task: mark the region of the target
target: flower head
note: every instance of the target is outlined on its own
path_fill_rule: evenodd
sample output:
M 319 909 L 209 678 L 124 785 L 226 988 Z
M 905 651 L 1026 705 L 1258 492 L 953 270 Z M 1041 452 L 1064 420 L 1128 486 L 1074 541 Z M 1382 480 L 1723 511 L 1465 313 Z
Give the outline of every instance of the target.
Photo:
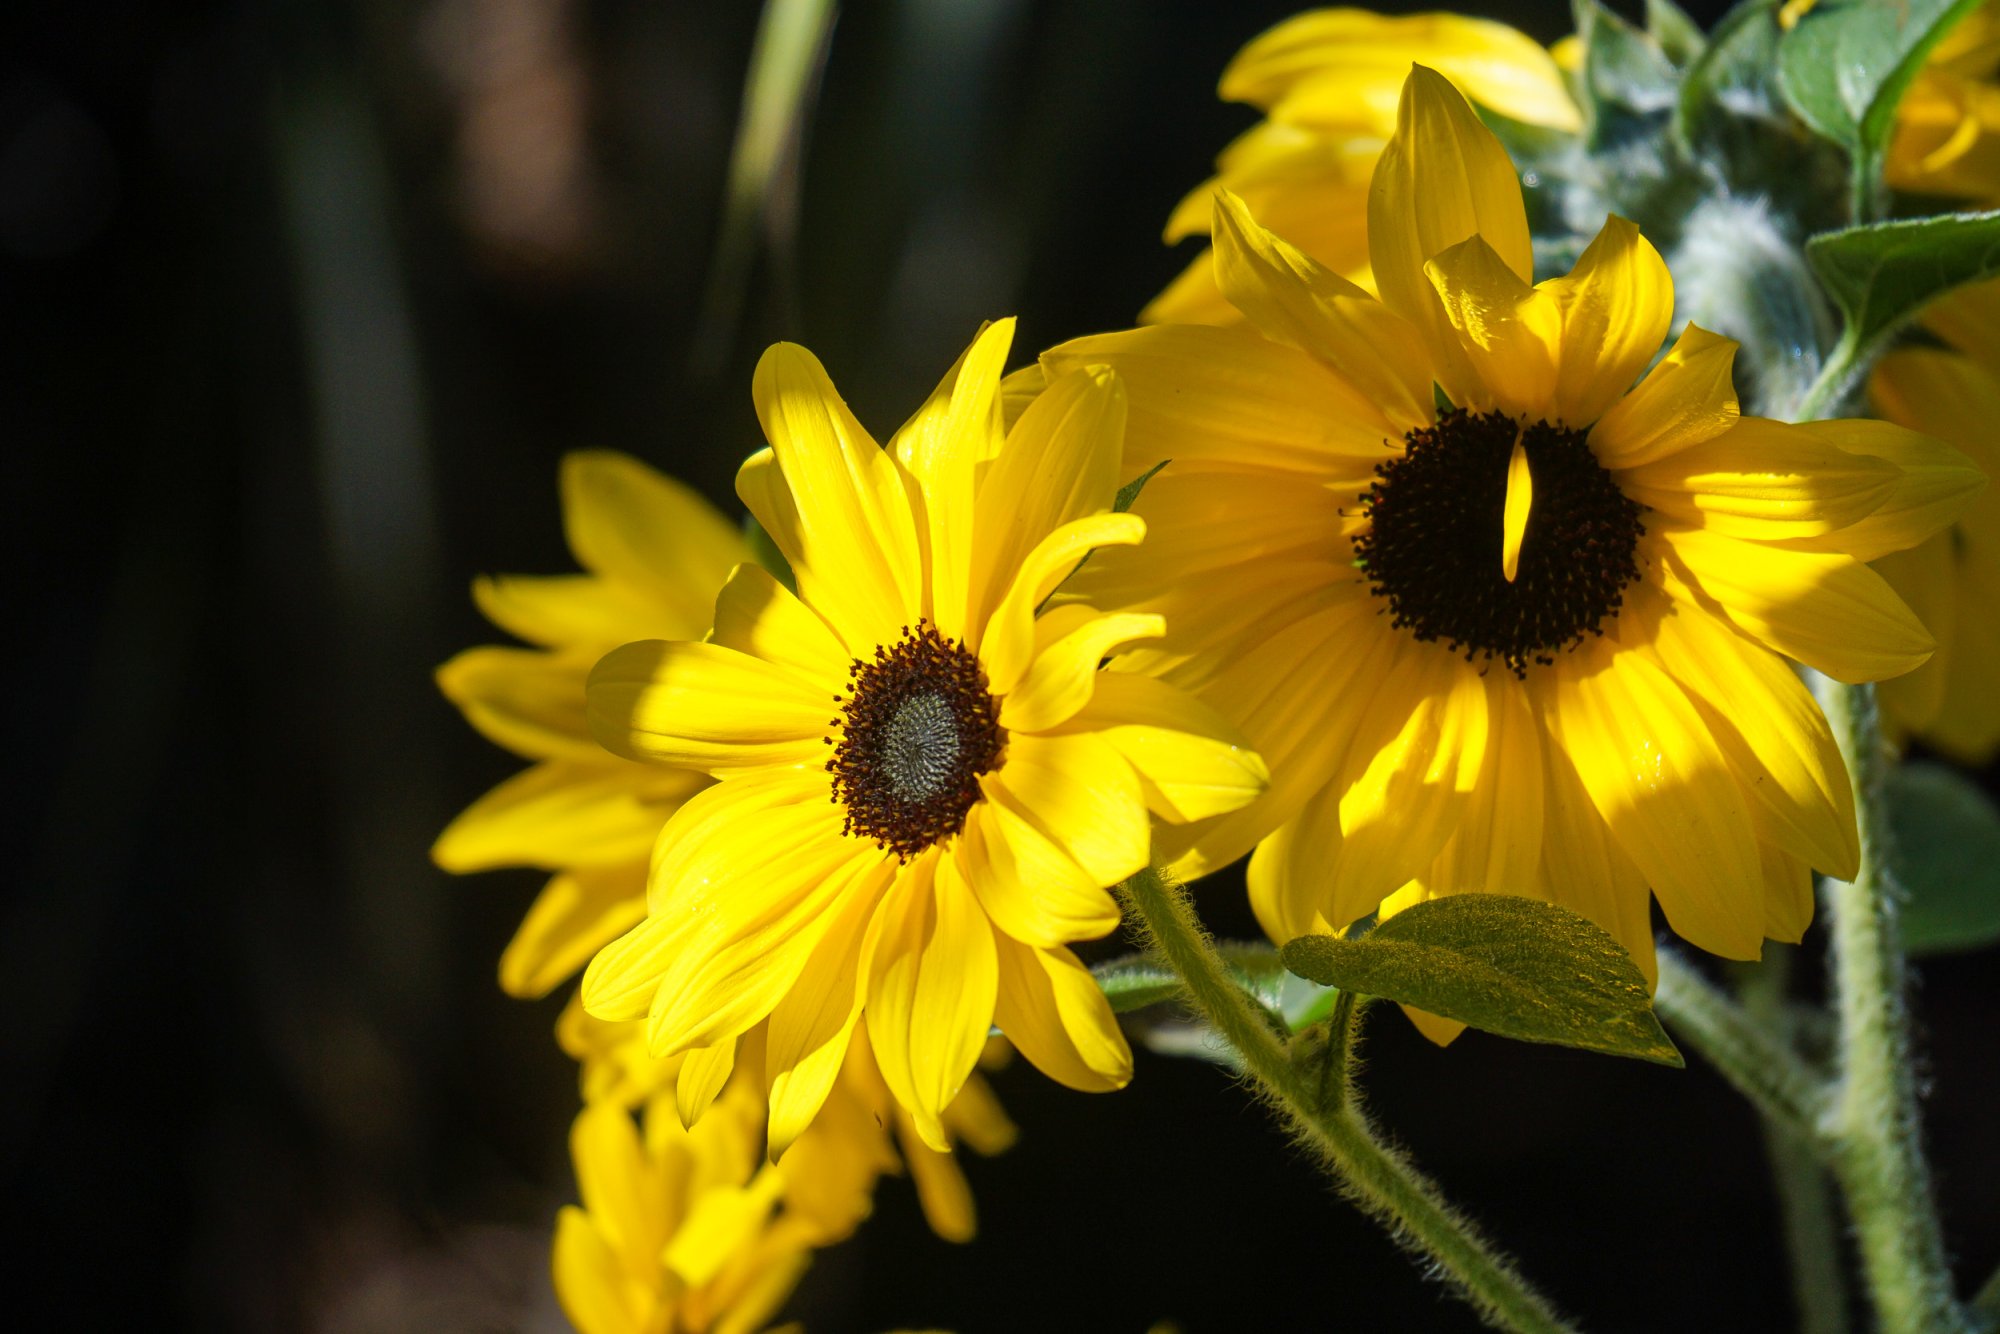
M 1217 158 L 1217 175 L 1186 195 L 1168 219 L 1164 239 L 1169 243 L 1209 232 L 1212 199 L 1218 187 L 1239 196 L 1263 222 L 1333 272 L 1372 290 L 1366 227 L 1367 188 L 1380 150 L 1395 128 L 1398 93 L 1413 59 L 1435 68 L 1477 104 L 1513 120 L 1557 130 L 1577 131 L 1582 119 L 1554 58 L 1531 38 L 1499 22 L 1447 13 L 1388 16 L 1353 7 L 1307 11 L 1284 21 L 1250 42 L 1225 69 L 1218 92 L 1225 99 L 1257 106 L 1267 117 L 1230 144 Z M 1209 256 L 1204 252 L 1147 307 L 1144 322 L 1235 323 L 1243 317 L 1216 286 Z
M 1938 641 L 1937 653 L 1918 670 L 1883 684 L 1879 697 L 1891 722 L 1963 762 L 1982 765 L 2000 751 L 2000 700 L 1990 686 L 2000 668 L 2000 627 L 1993 610 L 2000 602 L 2000 492 L 1989 490 L 1978 497 L 1950 528 L 1911 549 L 1885 555 L 1875 567 L 1921 616 Z M 1907 347 L 1890 353 L 1879 362 L 1870 387 L 1875 408 L 1887 420 L 1949 440 L 1989 473 L 2000 472 L 2000 451 L 1993 442 L 1993 423 L 2000 420 L 2000 283 L 1988 282 L 1964 288 L 1934 305 L 1924 322 L 1948 344 L 1944 347 Z
M 1849 785 L 1826 723 L 1786 658 L 1848 681 L 1879 680 L 1921 664 L 1933 641 L 1865 559 L 1917 541 L 1949 521 L 1981 478 L 1942 443 L 1879 423 L 1786 424 L 1740 416 L 1730 379 L 1734 343 L 1693 327 L 1648 371 L 1673 319 L 1672 279 L 1633 224 L 1612 217 L 1570 274 L 1534 285 L 1522 198 L 1506 153 L 1445 78 L 1417 67 L 1371 185 L 1368 222 L 1379 301 L 1259 226 L 1240 201 L 1223 195 L 1216 210 L 1216 279 L 1250 327 L 1159 326 L 1075 341 L 1044 355 L 1050 377 L 1087 363 L 1113 366 L 1132 396 L 1126 460 L 1174 458 L 1136 505 L 1152 527 L 1145 564 L 1109 552 L 1079 574 L 1074 593 L 1102 605 L 1165 614 L 1168 634 L 1122 655 L 1118 665 L 1187 686 L 1237 717 L 1275 775 L 1268 796 L 1246 810 L 1162 834 L 1188 875 L 1249 851 L 1252 904 L 1274 939 L 1331 929 L 1432 896 L 1472 890 L 1538 895 L 1594 917 L 1650 969 L 1649 889 L 1677 933 L 1720 955 L 1755 958 L 1765 936 L 1796 940 L 1811 913 L 1810 867 L 1851 874 L 1858 856 Z
M 866 435 L 809 352 L 781 343 L 761 360 L 752 389 L 770 447 L 743 466 L 737 490 L 796 571 L 797 595 L 755 565 L 739 566 L 721 593 L 707 640 L 633 643 L 608 655 L 590 676 L 589 715 L 599 738 L 620 754 L 709 771 L 723 781 L 689 801 L 665 826 L 652 857 L 646 920 L 599 954 L 584 977 L 584 1007 L 605 1020 L 645 1019 L 653 1051 L 725 1062 L 741 1035 L 765 1023 L 773 1153 L 782 1153 L 822 1104 L 861 1020 L 882 1076 L 927 1144 L 946 1146 L 942 1113 L 965 1084 L 995 1022 L 1029 1060 L 1060 1081 L 1087 1090 L 1122 1086 L 1131 1056 L 1102 995 L 1066 945 L 1111 931 L 1119 914 L 1106 888 L 1148 863 L 1150 811 L 1179 822 L 1237 809 L 1263 789 L 1265 770 L 1212 709 L 1159 682 L 1098 671 L 1107 653 L 1164 630 L 1159 616 L 1044 604 L 1080 561 L 1098 550 L 1139 542 L 1145 522 L 1112 510 L 1126 409 L 1114 375 L 1087 365 L 1057 378 L 1008 431 L 998 389 L 1012 321 L 988 328 L 886 451 Z

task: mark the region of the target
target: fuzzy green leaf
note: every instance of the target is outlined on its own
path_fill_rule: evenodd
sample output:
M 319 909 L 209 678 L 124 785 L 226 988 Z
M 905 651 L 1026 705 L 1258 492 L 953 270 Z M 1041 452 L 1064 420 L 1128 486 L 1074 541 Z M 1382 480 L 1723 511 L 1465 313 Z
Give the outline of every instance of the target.
M 1124 1013 L 1175 1000 L 1184 995 L 1184 988 L 1172 971 L 1144 956 L 1128 955 L 1096 965 L 1090 971 L 1109 1002 L 1114 1013 Z
M 1579 88 L 1591 144 L 1613 142 L 1636 131 L 1633 121 L 1672 108 L 1678 95 L 1678 73 L 1658 42 L 1594 0 L 1575 0 L 1573 11 L 1583 57 Z
M 1941 764 L 1920 762 L 1903 765 L 1891 774 L 1886 792 L 1901 876 L 1909 895 L 1902 914 L 1903 941 L 1912 954 L 1934 954 L 1978 949 L 2000 942 L 2000 811 L 1969 779 Z
M 1919 311 L 1926 302 L 1955 287 L 2000 273 L 2000 212 L 1972 214 L 1951 214 L 1858 227 L 1812 237 L 1806 245 L 1807 256 L 1830 297 L 1846 318 L 1845 337 L 1865 351 Z
M 1779 82 L 1789 106 L 1816 132 L 1846 148 L 1855 159 L 1857 175 L 1875 180 L 1901 98 L 1935 44 L 1980 1 L 1973 0 L 1820 0 L 1778 44 Z
M 1473 893 L 1429 901 L 1395 915 L 1358 940 L 1306 935 L 1283 946 L 1282 959 L 1292 971 L 1321 984 L 1407 1004 L 1505 1037 L 1568 1046 L 1674 1066 L 1684 1063 L 1654 1015 L 1644 979 L 1622 946 L 1606 931 L 1584 917 L 1546 903 L 1518 897 Z
M 1685 68 L 1701 55 L 1706 45 L 1706 39 L 1697 23 L 1672 0 L 1645 0 L 1646 31 L 1676 68 Z

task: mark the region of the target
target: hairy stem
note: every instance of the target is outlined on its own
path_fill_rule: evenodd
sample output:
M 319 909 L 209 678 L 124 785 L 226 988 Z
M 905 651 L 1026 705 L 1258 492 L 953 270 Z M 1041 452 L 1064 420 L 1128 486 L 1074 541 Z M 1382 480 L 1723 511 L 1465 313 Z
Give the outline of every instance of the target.
M 1332 1019 L 1341 1025 L 1324 1057 L 1340 1067 L 1327 1073 L 1330 1097 L 1320 1097 L 1320 1071 L 1295 1064 L 1263 1008 L 1237 987 L 1195 914 L 1183 888 L 1151 868 L 1128 879 L 1118 890 L 1128 911 L 1142 927 L 1157 955 L 1182 978 L 1199 1015 L 1236 1050 L 1264 1096 L 1275 1106 L 1345 1194 L 1384 1225 L 1399 1242 L 1432 1260 L 1489 1323 L 1523 1331 L 1567 1330 L 1551 1307 L 1404 1157 L 1377 1136 L 1363 1114 L 1350 1082 L 1346 1048 L 1353 1042 L 1354 1006 L 1341 1004 Z
M 1769 1116 L 1763 1119 L 1764 1135 L 1788 1250 L 1794 1298 L 1803 1334 L 1847 1334 L 1850 1328 L 1846 1273 L 1839 1241 L 1844 1216 L 1822 1158 L 1827 1146 L 1816 1136 L 1802 1136 Z M 1796 1025 L 1785 1000 L 1794 954 L 1788 946 L 1767 944 L 1762 964 L 1744 966 L 1738 974 L 1736 988 L 1744 1015 L 1753 1027 L 1769 1035 L 1788 1056 L 1793 1056 Z M 1827 1106 L 1827 1086 L 1822 1079 L 1816 1089 L 1820 1110 Z
M 1659 976 L 1654 1005 L 1663 1019 L 1765 1115 L 1791 1136 L 1809 1144 L 1816 1139 L 1829 1094 L 1824 1081 L 1816 1076 L 1790 1047 L 1753 1022 L 1744 1009 L 1706 979 L 1674 949 L 1662 945 L 1658 952 Z
M 1907 975 L 1897 918 L 1899 891 L 1892 874 L 1892 845 L 1881 788 L 1889 762 L 1880 737 L 1873 687 L 1837 685 L 1821 678 L 1815 684 L 1853 781 L 1861 838 L 1861 866 L 1853 882 L 1828 881 L 1823 894 L 1832 932 L 1832 963 L 1838 1027 L 1838 1071 L 1829 1123 L 1833 1145 L 1831 1165 L 1846 1195 L 1872 1303 L 1885 1334 L 1970 1330 L 1971 1323 L 1954 1298 L 1923 1149 L 1907 1006 Z

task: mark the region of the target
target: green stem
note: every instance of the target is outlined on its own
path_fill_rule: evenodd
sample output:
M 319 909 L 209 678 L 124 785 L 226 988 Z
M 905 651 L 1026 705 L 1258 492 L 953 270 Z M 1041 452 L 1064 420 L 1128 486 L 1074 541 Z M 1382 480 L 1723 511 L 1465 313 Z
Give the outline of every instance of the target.
M 1798 1134 L 1767 1116 L 1762 1126 L 1790 1259 L 1794 1299 L 1804 1334 L 1848 1334 L 1847 1278 L 1840 1245 L 1841 1207 L 1820 1156 L 1826 1151 L 1825 1143 Z M 1767 944 L 1762 964 L 1743 966 L 1736 985 L 1744 1016 L 1753 1027 L 1771 1035 L 1790 1057 L 1797 1026 L 1785 1000 L 1794 953 L 1788 946 Z M 1824 1080 L 1818 1087 L 1822 1108 L 1826 1102 Z
M 1332 1098 L 1319 1097 L 1318 1076 L 1294 1063 L 1264 1010 L 1235 985 L 1182 888 L 1157 870 L 1147 869 L 1118 887 L 1125 905 L 1149 938 L 1151 947 L 1182 978 L 1197 1011 L 1241 1056 L 1246 1070 L 1351 1200 L 1386 1225 L 1394 1238 L 1434 1262 L 1489 1322 L 1518 1330 L 1557 1331 L 1567 1329 L 1550 1306 L 1402 1155 L 1381 1141 L 1367 1122 L 1352 1088 L 1344 1049 L 1327 1053 L 1341 1064 Z M 1329 1039 L 1336 1044 L 1352 1043 L 1354 1007 L 1346 1003 L 1335 1012 L 1344 1030 Z
M 1892 844 L 1881 790 L 1888 764 L 1879 730 L 1873 687 L 1839 685 L 1818 677 L 1815 684 L 1853 782 L 1861 841 L 1860 871 L 1852 882 L 1828 881 L 1824 891 L 1832 935 L 1832 964 L 1839 1036 L 1838 1077 L 1831 1113 L 1832 1167 L 1846 1195 L 1872 1301 L 1885 1334 L 1971 1330 L 1969 1319 L 1955 1301 L 1924 1156 L 1906 1004 L 1907 976 L 1897 919 L 1899 893 L 1891 871 Z
M 1842 334 L 1828 354 L 1818 374 L 1789 414 L 1790 421 L 1807 422 L 1825 419 L 1844 407 L 1866 367 L 1867 358 L 1861 345 L 1850 329 Z
M 1659 977 L 1655 1000 L 1656 1011 L 1694 1048 L 1769 1119 L 1795 1138 L 1810 1143 L 1818 1138 L 1818 1125 L 1828 1102 L 1826 1086 L 1790 1048 L 1775 1040 L 1771 1032 L 1754 1024 L 1744 1010 L 1705 978 L 1673 948 L 1659 948 Z

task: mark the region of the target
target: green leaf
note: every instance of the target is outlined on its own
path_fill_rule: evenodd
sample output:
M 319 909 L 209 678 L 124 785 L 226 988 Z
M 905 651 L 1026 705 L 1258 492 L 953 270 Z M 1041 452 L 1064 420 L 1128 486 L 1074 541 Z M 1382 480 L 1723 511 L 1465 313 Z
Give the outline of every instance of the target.
M 1702 54 L 1706 46 L 1706 39 L 1699 25 L 1672 0 L 1647 0 L 1645 7 L 1647 33 L 1676 68 L 1685 68 Z
M 1845 337 L 1859 356 L 1918 312 L 1926 302 L 1950 289 L 2000 272 L 2000 212 L 1973 214 L 1952 214 L 1869 225 L 1815 236 L 1807 242 L 1806 255 L 1830 297 L 1846 319 Z
M 1309 935 L 1288 943 L 1281 952 L 1286 967 L 1315 982 L 1411 1005 L 1503 1036 L 1625 1056 L 1678 1067 L 1684 1062 L 1656 1019 L 1643 977 L 1619 942 L 1593 922 L 1568 910 L 1527 898 L 1471 893 L 1429 901 L 1395 915 L 1358 940 Z
M 1114 499 L 1113 512 L 1127 512 L 1139 497 L 1146 484 L 1159 472 L 1170 463 L 1172 459 L 1163 459 L 1129 483 L 1119 489 Z
M 1919 761 L 1901 766 L 1890 775 L 1886 795 L 1901 876 L 1909 895 L 1902 914 L 1903 940 L 1912 954 L 1931 954 L 1978 949 L 2000 942 L 2000 811 L 1970 780 L 1944 765 Z
M 1318 988 L 1304 988 L 1286 969 L 1274 947 L 1259 943 L 1222 941 L 1216 944 L 1238 984 L 1261 1004 L 1277 1012 L 1290 1003 L 1307 1003 L 1318 994 Z M 1184 989 L 1176 975 L 1149 955 L 1130 954 L 1094 965 L 1091 972 L 1117 1014 L 1179 999 Z
M 1980 0 L 1820 0 L 1778 44 L 1778 79 L 1788 104 L 1815 132 L 1847 149 L 1853 157 L 1857 200 L 1872 200 L 1879 188 L 1880 163 L 1901 98 L 1936 43 Z
M 1583 55 L 1580 86 L 1589 142 L 1596 145 L 1628 136 L 1638 128 L 1634 121 L 1674 107 L 1678 96 L 1678 72 L 1657 42 L 1594 0 L 1574 0 L 1574 17 Z
M 1121 1014 L 1178 999 L 1184 990 L 1177 976 L 1169 969 L 1144 956 L 1130 955 L 1092 966 L 1092 974 L 1114 1011 Z

